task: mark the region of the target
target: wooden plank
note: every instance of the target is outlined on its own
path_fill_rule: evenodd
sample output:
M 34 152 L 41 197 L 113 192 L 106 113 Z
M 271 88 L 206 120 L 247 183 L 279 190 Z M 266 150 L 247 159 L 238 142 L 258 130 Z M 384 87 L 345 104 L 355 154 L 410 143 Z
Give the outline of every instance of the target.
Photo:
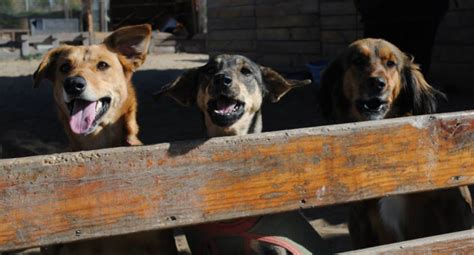
M 472 254 L 474 250 L 474 230 L 467 230 L 458 232 L 423 238 L 407 241 L 386 245 L 365 249 L 358 250 L 340 254 L 352 255 L 361 254 L 389 254 L 394 255 L 401 254 L 399 255 L 416 254 Z
M 321 206 L 377 197 L 474 183 L 474 111 L 438 115 L 413 117 L 284 131 L 236 137 L 225 137 L 206 140 L 175 142 L 149 146 L 120 148 L 83 152 L 0 160 L 0 251 L 155 229 L 172 227 L 297 209 L 303 207 Z
M 36 35 L 32 36 L 28 35 L 21 35 L 21 56 L 25 57 L 30 55 L 30 44 L 34 44 L 47 43 L 52 45 L 52 47 L 58 47 L 61 42 L 67 42 L 71 41 L 80 42 L 84 45 L 88 45 L 89 37 L 87 33 L 79 32 L 77 33 L 59 33 L 40 35 Z

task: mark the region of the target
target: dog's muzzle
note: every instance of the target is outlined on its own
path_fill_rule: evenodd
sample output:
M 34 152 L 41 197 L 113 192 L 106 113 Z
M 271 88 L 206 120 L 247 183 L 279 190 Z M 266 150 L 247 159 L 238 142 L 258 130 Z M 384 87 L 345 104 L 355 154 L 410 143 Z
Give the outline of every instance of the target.
M 356 107 L 358 111 L 361 115 L 365 117 L 369 120 L 383 119 L 389 108 L 388 106 L 388 102 L 378 97 L 374 97 L 366 100 L 361 100 L 361 99 L 356 101 Z
M 245 109 L 245 103 L 241 101 L 228 97 L 222 95 L 217 98 L 210 100 L 208 103 L 208 113 L 213 123 L 219 126 L 223 127 L 227 127 L 233 124 L 239 120 L 243 116 Z
M 99 120 L 103 117 L 109 108 L 111 100 L 111 97 L 105 97 L 95 101 L 91 101 L 80 99 L 74 99 L 70 102 L 66 104 L 69 110 L 69 122 L 71 130 L 76 134 L 86 135 L 94 131 L 98 124 L 99 124 Z
M 73 133 L 81 135 L 86 135 L 94 131 L 99 123 L 99 121 L 105 114 L 109 108 L 111 101 L 111 97 L 104 97 L 97 100 L 92 100 L 86 96 L 87 82 L 83 77 L 77 76 L 69 77 L 64 80 L 65 103 L 69 111 L 69 126 Z

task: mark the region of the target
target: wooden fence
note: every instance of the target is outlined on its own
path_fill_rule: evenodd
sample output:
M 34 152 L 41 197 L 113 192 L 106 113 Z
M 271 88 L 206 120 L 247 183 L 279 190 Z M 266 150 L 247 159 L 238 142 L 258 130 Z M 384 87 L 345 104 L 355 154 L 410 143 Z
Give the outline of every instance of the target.
M 253 135 L 167 143 L 140 147 L 129 147 L 0 160 L 0 251 L 5 251 L 148 230 L 178 227 L 193 224 L 321 206 L 325 206 L 378 197 L 465 185 L 474 184 L 474 111 L 412 117 L 265 133 Z M 467 231 L 424 240 L 406 242 L 402 245 L 376 247 L 385 252 L 400 251 L 401 247 L 414 251 L 420 247 L 430 246 L 435 251 L 460 251 L 460 246 L 473 250 L 474 232 Z

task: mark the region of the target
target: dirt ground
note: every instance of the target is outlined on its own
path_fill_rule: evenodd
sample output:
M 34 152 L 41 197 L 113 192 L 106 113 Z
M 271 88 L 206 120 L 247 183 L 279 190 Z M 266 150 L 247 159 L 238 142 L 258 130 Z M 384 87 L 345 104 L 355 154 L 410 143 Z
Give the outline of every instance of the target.
M 46 86 L 41 88 L 33 89 L 31 76 L 40 60 L 7 60 L 0 63 L 0 113 L 2 117 L 0 128 L 0 158 L 18 157 L 63 151 L 66 145 L 66 137 L 57 119 L 52 96 L 52 89 Z M 208 55 L 190 54 L 150 55 L 144 66 L 134 75 L 133 80 L 139 100 L 138 122 L 141 128 L 139 136 L 145 144 L 152 144 L 177 140 L 201 138 L 205 136 L 205 132 L 200 115 L 196 107 L 185 108 L 177 105 L 170 99 L 166 97 L 155 100 L 151 94 L 160 86 L 169 82 L 178 76 L 185 69 L 202 65 L 207 61 Z M 316 87 L 312 85 L 292 91 L 277 104 L 265 103 L 263 107 L 263 123 L 264 131 L 269 131 L 298 128 L 322 125 L 323 121 L 317 112 Z M 335 252 L 350 250 L 350 245 L 347 228 L 344 221 L 347 214 L 347 206 L 336 206 L 329 208 L 308 210 L 305 213 L 314 225 L 328 241 L 331 250 Z M 454 90 L 443 84 L 448 90 L 449 102 L 441 104 L 440 112 L 456 111 L 474 109 L 474 94 Z M 306 76 L 304 74 L 288 74 L 294 78 Z

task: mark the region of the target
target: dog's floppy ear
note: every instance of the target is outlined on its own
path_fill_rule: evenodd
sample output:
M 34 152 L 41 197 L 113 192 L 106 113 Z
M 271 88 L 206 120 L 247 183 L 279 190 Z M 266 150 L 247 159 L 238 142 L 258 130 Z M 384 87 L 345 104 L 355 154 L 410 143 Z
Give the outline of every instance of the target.
M 400 98 L 399 107 L 405 112 L 410 112 L 414 115 L 427 114 L 436 112 L 437 104 L 437 97 L 439 96 L 445 98 L 445 95 L 441 92 L 435 89 L 428 84 L 420 70 L 419 66 L 413 62 L 413 58 L 407 56 L 407 63 L 402 71 L 402 89 L 398 98 Z
M 127 67 L 129 67 L 132 72 L 136 70 L 140 66 L 144 63 L 147 53 L 151 38 L 152 31 L 150 24 L 142 24 L 144 25 L 128 26 L 119 29 L 115 31 L 109 36 L 104 40 L 104 44 L 113 52 L 117 53 L 124 57 L 123 60 L 128 64 Z
M 62 46 L 50 50 L 44 55 L 39 65 L 33 75 L 33 78 L 34 82 L 33 87 L 35 88 L 39 87 L 40 84 L 46 80 L 53 82 L 54 80 L 54 76 L 56 64 L 58 58 L 63 51 L 68 46 Z
M 339 107 L 344 108 L 346 102 L 342 101 L 340 102 L 336 102 L 333 100 L 345 100 L 343 93 L 342 80 L 344 75 L 343 70 L 342 64 L 340 58 L 337 58 L 330 63 L 322 72 L 321 77 L 318 101 L 323 115 L 327 120 L 334 120 L 335 116 L 334 116 L 336 109 L 333 107 Z
M 306 85 L 311 84 L 311 80 L 308 79 L 304 80 L 296 80 L 286 79 L 274 70 L 270 68 L 261 66 L 260 68 L 264 85 L 265 85 L 269 95 L 271 102 L 277 102 L 288 92 L 292 89 L 298 87 Z
M 198 75 L 199 69 L 195 68 L 186 71 L 175 80 L 172 82 L 162 86 L 159 90 L 154 93 L 154 97 L 158 97 L 164 94 L 174 99 L 175 101 L 184 106 L 191 106 L 191 104 L 195 102 L 197 94 L 198 84 Z

